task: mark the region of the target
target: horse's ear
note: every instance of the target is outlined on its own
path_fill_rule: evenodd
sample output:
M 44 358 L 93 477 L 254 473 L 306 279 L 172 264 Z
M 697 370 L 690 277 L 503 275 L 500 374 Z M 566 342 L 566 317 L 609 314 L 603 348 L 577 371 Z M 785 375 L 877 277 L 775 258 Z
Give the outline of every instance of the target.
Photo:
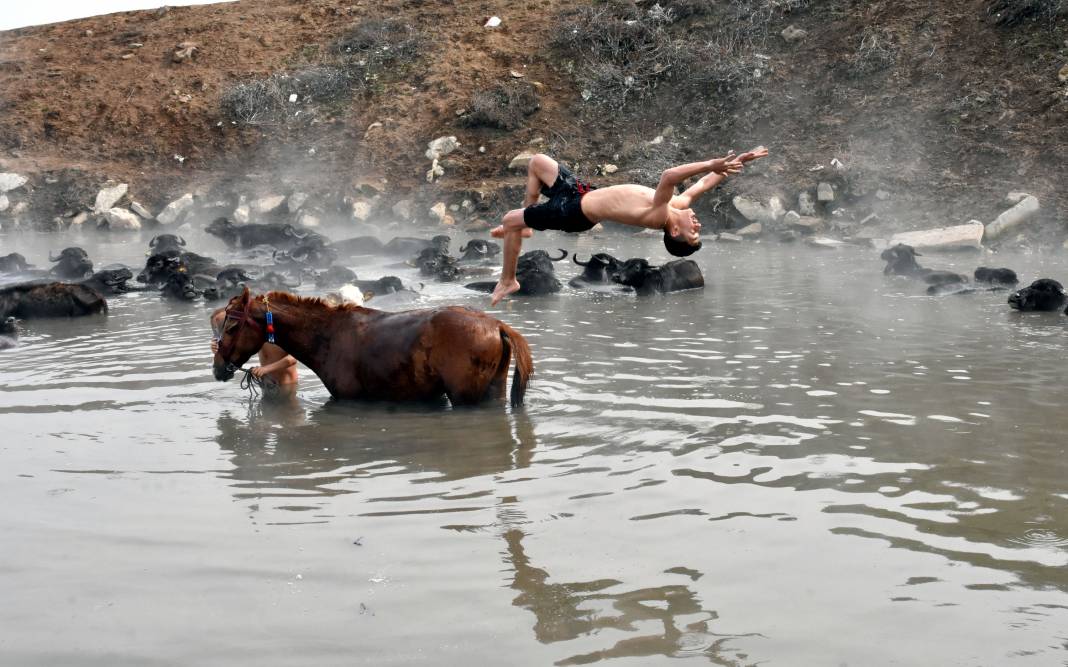
M 248 286 L 244 286 L 244 288 L 241 297 L 241 302 L 243 307 L 247 307 L 251 300 L 251 294 Z

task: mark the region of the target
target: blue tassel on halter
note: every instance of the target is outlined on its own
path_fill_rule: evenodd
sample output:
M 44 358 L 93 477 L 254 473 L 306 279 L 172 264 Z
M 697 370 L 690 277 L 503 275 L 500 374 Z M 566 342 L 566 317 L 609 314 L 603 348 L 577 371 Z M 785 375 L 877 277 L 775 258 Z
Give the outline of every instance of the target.
M 275 343 L 275 338 L 273 322 L 273 314 L 269 309 L 266 313 L 266 336 L 267 342 L 271 343 Z

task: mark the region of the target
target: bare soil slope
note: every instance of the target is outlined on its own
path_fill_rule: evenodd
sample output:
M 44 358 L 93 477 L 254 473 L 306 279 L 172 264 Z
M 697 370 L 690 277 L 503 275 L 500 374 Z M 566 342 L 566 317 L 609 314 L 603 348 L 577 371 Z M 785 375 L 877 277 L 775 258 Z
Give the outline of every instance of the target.
M 993 219 L 1011 189 L 1039 195 L 1046 220 L 1061 224 L 1068 206 L 1068 86 L 1057 74 L 1068 61 L 1068 18 L 1020 10 L 1049 0 L 924 2 L 909 0 L 893 2 L 731 0 L 723 3 L 665 0 L 659 6 L 671 13 L 658 25 L 681 44 L 700 45 L 703 61 L 718 68 L 704 85 L 687 85 L 665 78 L 616 107 L 588 90 L 592 63 L 562 39 L 579 9 L 647 19 L 658 9 L 651 3 L 542 1 L 534 3 L 304 0 L 244 0 L 234 3 L 124 13 L 0 33 L 0 169 L 32 173 L 74 166 L 99 179 L 120 178 L 157 205 L 197 184 L 242 179 L 263 186 L 344 191 L 371 180 L 395 198 L 413 192 L 429 197 L 517 182 L 505 167 L 516 153 L 536 146 L 591 171 L 603 163 L 618 164 L 619 172 L 602 180 L 649 180 L 657 160 L 697 159 L 727 148 L 767 144 L 775 155 L 750 178 L 737 179 L 707 206 L 729 217 L 720 203 L 734 191 L 783 196 L 790 208 L 798 193 L 827 177 L 831 158 L 842 160 L 849 174 L 835 175 L 858 218 L 873 210 L 905 227 Z M 342 102 L 316 107 L 308 122 L 238 123 L 222 111 L 221 98 L 237 84 L 324 63 L 345 31 L 370 19 L 397 19 L 420 30 L 420 56 L 395 65 Z M 474 127 L 464 120 L 476 94 L 517 81 L 534 85 L 539 109 L 510 129 Z M 428 186 L 426 143 L 441 135 L 456 135 L 463 146 L 445 160 L 445 176 Z M 748 22 L 742 45 L 724 43 L 724 26 L 743 15 Z M 193 57 L 174 62 L 179 43 L 196 44 Z M 673 127 L 662 149 L 648 146 L 667 125 Z M 779 35 L 790 25 L 808 33 L 791 42 Z M 494 13 L 503 19 L 499 28 L 483 27 Z M 628 85 L 627 72 L 616 64 L 614 72 Z

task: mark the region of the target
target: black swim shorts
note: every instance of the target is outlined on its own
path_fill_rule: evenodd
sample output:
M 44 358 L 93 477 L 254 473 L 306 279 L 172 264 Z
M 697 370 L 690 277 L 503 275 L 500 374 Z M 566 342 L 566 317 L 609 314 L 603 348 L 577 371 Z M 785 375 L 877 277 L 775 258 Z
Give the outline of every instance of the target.
M 583 214 L 581 207 L 582 197 L 594 187 L 578 180 L 566 166 L 559 164 L 557 179 L 551 187 L 542 187 L 542 194 L 548 197 L 548 201 L 530 206 L 524 209 L 524 222 L 529 228 L 541 231 L 548 230 L 558 230 L 571 233 L 575 233 L 587 231 L 596 225 Z

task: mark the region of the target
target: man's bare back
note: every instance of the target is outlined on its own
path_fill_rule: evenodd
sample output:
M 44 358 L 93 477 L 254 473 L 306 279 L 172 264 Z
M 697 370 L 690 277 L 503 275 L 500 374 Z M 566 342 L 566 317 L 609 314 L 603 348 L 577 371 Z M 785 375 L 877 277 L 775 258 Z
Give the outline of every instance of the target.
M 700 247 L 700 224 L 691 206 L 696 199 L 720 183 L 727 175 L 740 172 L 745 163 L 767 156 L 767 149 L 760 147 L 738 156 L 731 152 L 723 158 L 677 166 L 664 171 L 656 189 L 636 184 L 624 184 L 595 189 L 579 181 L 548 156 L 536 154 L 528 166 L 528 177 L 524 207 L 507 212 L 500 226 L 491 231 L 491 235 L 505 240 L 501 276 L 490 300 L 493 305 L 521 288 L 515 274 L 522 238 L 532 236 L 531 225 L 537 229 L 559 229 L 565 231 L 582 231 L 603 220 L 665 231 L 665 245 L 672 254 L 684 257 Z M 681 194 L 676 194 L 676 187 L 689 178 L 701 174 L 705 175 Z M 540 194 L 553 195 L 547 204 L 534 206 Z

